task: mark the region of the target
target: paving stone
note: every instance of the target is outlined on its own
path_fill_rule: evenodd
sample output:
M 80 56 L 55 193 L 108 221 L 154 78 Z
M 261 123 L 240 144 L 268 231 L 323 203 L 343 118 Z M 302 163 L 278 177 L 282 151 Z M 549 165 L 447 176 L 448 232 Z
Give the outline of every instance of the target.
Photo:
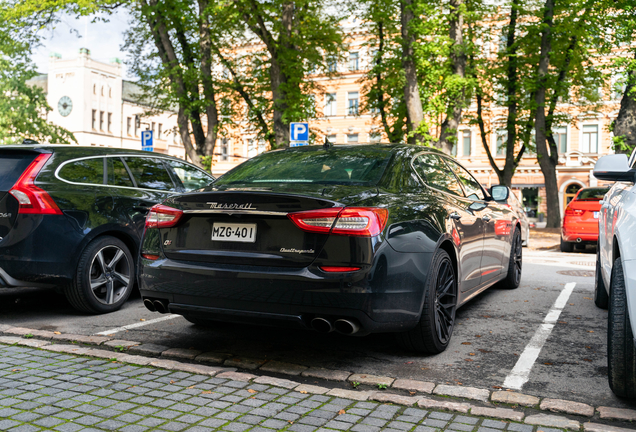
M 256 375 L 248 374 L 249 373 L 233 372 L 223 372 L 218 374 L 217 373 L 216 377 L 221 378 L 226 378 L 232 380 L 246 382 L 248 382 L 257 377 Z
M 315 367 L 311 367 L 300 374 L 305 377 L 310 377 L 323 379 L 327 380 L 338 381 L 346 381 L 351 374 L 351 372 L 339 370 L 334 370 L 322 368 Z
M 179 348 L 169 348 L 161 353 L 161 357 L 164 358 L 174 359 L 193 360 L 199 355 L 202 354 L 202 351 L 193 349 Z
M 419 399 L 417 403 L 419 407 L 425 408 L 436 409 L 440 409 L 464 413 L 468 413 L 472 406 L 472 405 L 465 403 L 454 402 L 444 401 L 440 401 L 432 399 L 425 398 L 423 399 Z
M 507 430 L 509 431 L 520 432 L 533 432 L 534 430 L 534 426 L 515 423 L 510 423 L 508 426 Z
M 262 376 L 255 379 L 254 382 L 262 384 L 271 385 L 288 389 L 292 389 L 300 384 L 294 381 L 266 376 Z
M 546 398 L 541 401 L 540 408 L 542 410 L 546 410 L 554 412 L 561 412 L 570 414 L 581 415 L 590 417 L 594 415 L 595 410 L 592 406 L 582 403 L 558 399 L 554 399 Z
M 495 418 L 510 420 L 515 421 L 522 421 L 524 417 L 524 413 L 510 409 L 502 408 L 473 407 L 471 410 L 471 414 L 474 415 Z
M 84 354 L 94 357 L 105 359 L 116 359 L 118 360 L 123 357 L 127 355 L 126 353 L 116 352 L 108 350 L 91 348 Z M 46 349 L 49 347 L 45 347 L 42 349 Z M 54 346 L 56 345 L 51 345 Z
M 214 376 L 221 372 L 232 372 L 236 369 L 229 368 L 217 367 L 198 364 L 185 363 L 177 362 L 176 367 L 175 365 L 174 370 L 177 370 L 196 374 L 210 376 Z
M 325 394 L 332 396 L 360 401 L 364 401 L 369 399 L 371 392 L 367 391 L 362 391 L 350 390 L 335 388 L 330 390 Z
M 112 339 L 114 340 L 109 340 L 103 343 L 103 345 L 115 348 L 118 348 L 122 347 L 126 349 L 127 350 L 132 347 L 136 346 L 141 345 L 141 343 L 132 341 L 117 339 Z
M 72 334 L 54 334 L 51 338 L 54 340 L 77 342 L 94 345 L 100 345 L 110 340 L 110 337 L 100 336 L 91 336 Z
M 223 364 L 226 366 L 233 367 L 250 370 L 255 370 L 257 369 L 267 362 L 267 360 L 250 358 L 240 357 L 232 357 L 225 360 Z
M 633 432 L 633 429 L 629 429 L 623 428 L 602 424 L 588 422 L 583 424 L 585 432 Z
M 376 386 L 379 384 L 389 386 L 393 383 L 395 379 L 393 378 L 382 376 L 378 376 L 366 374 L 352 374 L 346 379 L 350 382 L 357 382 L 368 385 Z
M 76 345 L 58 344 L 49 344 L 40 348 L 49 351 L 64 353 L 79 355 L 84 355 L 89 354 L 90 348 L 80 347 Z
M 305 384 L 303 384 L 294 388 L 294 390 L 300 393 L 322 394 L 326 394 L 329 390 L 328 388 L 317 386 Z
M 435 387 L 435 383 L 406 379 L 396 379 L 394 383 L 392 384 L 391 388 L 401 389 L 405 390 L 431 394 Z
M 22 336 L 28 334 L 33 334 L 33 332 L 37 330 L 34 329 L 19 327 L 11 327 L 7 329 L 2 332 L 6 334 L 17 335 Z
M 151 362 L 150 361 L 150 366 L 152 366 L 169 370 L 176 370 L 176 369 L 179 364 L 180 363 L 174 360 L 162 359 L 156 359 Z
M 440 430 L 432 427 L 424 426 L 419 426 L 414 429 L 414 432 L 436 432 Z
M 519 393 L 504 391 L 500 391 L 498 392 L 492 392 L 491 397 L 492 402 L 498 402 L 516 405 L 528 406 L 529 407 L 539 405 L 540 399 L 536 397 Z
M 539 414 L 526 417 L 524 423 L 543 426 L 563 428 L 573 430 L 579 430 L 580 426 L 579 422 L 572 420 L 563 417 L 545 414 Z
M 435 427 L 438 428 L 444 428 L 447 426 L 448 422 L 443 420 L 439 420 L 428 418 L 422 422 L 422 425 Z
M 18 342 L 18 345 L 32 347 L 36 348 L 40 348 L 51 344 L 51 342 L 42 340 L 34 339 L 23 339 Z
M 170 348 L 162 345 L 154 344 L 142 344 L 137 346 L 131 347 L 128 351 L 129 353 L 134 354 L 157 356 L 161 355 L 162 352 L 167 350 Z
M 636 410 L 628 409 L 614 408 L 601 406 L 597 408 L 601 419 L 612 419 L 617 420 L 636 421 Z
M 12 336 L 0 336 L 0 343 L 11 345 L 15 344 L 21 341 L 22 339 L 23 338 Z
M 491 419 L 486 419 L 482 421 L 481 425 L 487 427 L 497 429 L 503 429 L 506 427 L 507 423 L 502 421 L 490 420 Z
M 259 368 L 260 370 L 268 372 L 284 374 L 285 375 L 299 376 L 304 371 L 308 369 L 308 367 L 300 365 L 288 363 L 277 361 L 269 361 Z
M 136 355 L 127 354 L 117 358 L 121 361 L 123 362 L 139 365 L 149 365 L 154 359 L 150 357 L 148 357 L 137 355 Z
M 373 392 L 369 395 L 369 399 L 385 403 L 393 403 L 403 405 L 412 406 L 418 402 L 419 398 L 399 395 L 383 392 Z
M 482 401 L 485 402 L 489 400 L 490 395 L 490 391 L 484 389 L 480 389 L 472 387 L 457 386 L 443 385 L 437 385 L 433 391 L 434 394 L 438 395 L 458 397 Z
M 470 425 L 466 424 L 453 422 L 454 423 L 449 424 L 447 430 L 450 431 L 471 432 L 474 430 L 474 425 Z
M 196 356 L 194 360 L 200 362 L 204 362 L 216 364 L 223 364 L 226 359 L 232 357 L 232 354 L 228 353 L 206 352 L 201 353 L 203 354 Z

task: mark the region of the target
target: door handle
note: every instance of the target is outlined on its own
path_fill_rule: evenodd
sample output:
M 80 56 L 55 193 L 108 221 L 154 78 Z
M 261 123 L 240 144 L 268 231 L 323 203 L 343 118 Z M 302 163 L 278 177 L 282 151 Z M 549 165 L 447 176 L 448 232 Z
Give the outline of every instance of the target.
M 456 212 L 454 212 L 450 214 L 449 217 L 450 218 L 454 220 L 458 220 L 461 219 L 461 215 Z
M 489 215 L 484 215 L 482 218 L 483 221 L 488 222 L 492 219 Z

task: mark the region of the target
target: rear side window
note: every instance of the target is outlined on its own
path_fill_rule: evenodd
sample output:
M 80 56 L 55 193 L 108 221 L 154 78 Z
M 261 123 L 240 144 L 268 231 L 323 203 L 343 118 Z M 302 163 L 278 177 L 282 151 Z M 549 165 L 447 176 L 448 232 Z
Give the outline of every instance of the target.
M 172 181 L 168 172 L 161 161 L 152 158 L 132 157 L 125 157 L 124 159 L 130 170 L 139 188 L 169 191 L 176 190 L 174 183 Z
M 192 191 L 200 189 L 209 185 L 214 181 L 214 178 L 210 175 L 185 163 L 172 160 L 166 160 L 165 162 L 173 168 L 175 173 L 181 181 L 186 191 Z
M 17 181 L 22 174 L 37 155 L 32 153 L 27 154 L 0 154 L 0 191 L 9 191 Z
M 468 198 L 475 200 L 484 200 L 485 198 L 482 188 L 476 180 L 462 167 L 454 161 L 445 157 L 445 161 L 450 167 L 454 172 L 462 184 L 464 188 L 466 194 Z
M 126 168 L 122 160 L 119 158 L 109 157 L 111 158 L 107 158 L 108 168 L 108 175 L 107 177 L 108 185 L 120 186 L 133 187 L 134 185 Z
M 104 158 L 99 157 L 97 158 L 83 159 L 66 163 L 60 170 L 59 177 L 64 180 L 75 183 L 98 184 L 104 184 Z
M 425 181 L 428 185 L 436 189 L 458 196 L 464 196 L 463 192 L 456 178 L 445 163 L 438 156 L 431 154 L 424 154 L 417 157 L 414 161 L 414 167 L 418 173 Z

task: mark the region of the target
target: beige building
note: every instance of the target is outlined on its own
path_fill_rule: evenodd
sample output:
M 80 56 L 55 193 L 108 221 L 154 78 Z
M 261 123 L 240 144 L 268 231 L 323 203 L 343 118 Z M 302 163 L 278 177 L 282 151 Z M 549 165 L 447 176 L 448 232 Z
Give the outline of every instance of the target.
M 103 146 L 141 150 L 141 130 L 153 130 L 154 151 L 184 158 L 185 153 L 176 128 L 176 113 L 166 112 L 149 116 L 144 115 L 148 108 L 137 94 L 139 90 L 135 83 L 123 79 L 121 63 L 116 59 L 109 63 L 101 62 L 91 59 L 89 50 L 83 47 L 76 59 L 62 59 L 59 55 L 51 54 L 48 73 L 34 78 L 31 82 L 43 88 L 47 94 L 47 102 L 54 110 L 48 113 L 48 120 L 67 129 L 73 133 L 79 145 L 90 146 Z

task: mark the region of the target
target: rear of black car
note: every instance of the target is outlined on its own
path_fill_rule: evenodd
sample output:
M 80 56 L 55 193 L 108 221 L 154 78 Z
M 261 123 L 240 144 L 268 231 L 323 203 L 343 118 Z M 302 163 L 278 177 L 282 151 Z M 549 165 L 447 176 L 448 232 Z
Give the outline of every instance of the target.
M 9 287 L 53 285 L 62 278 L 71 277 L 75 264 L 65 252 L 80 243 L 80 237 L 75 234 L 68 219 L 51 196 L 36 179 L 42 172 L 51 171 L 54 154 L 49 151 L 33 148 L 0 148 L 0 286 Z
M 396 262 L 395 253 L 385 241 L 383 234 L 390 212 L 381 202 L 378 186 L 392 157 L 391 148 L 331 152 L 309 149 L 287 151 L 289 157 L 274 152 L 254 158 L 222 177 L 208 191 L 176 196 L 153 208 L 147 220 L 140 261 L 140 288 L 147 308 L 181 314 L 191 321 L 200 323 L 209 320 L 272 323 L 284 322 L 323 331 L 337 330 L 347 334 L 400 330 L 416 324 L 421 300 L 420 284 L 387 275 L 387 259 Z

